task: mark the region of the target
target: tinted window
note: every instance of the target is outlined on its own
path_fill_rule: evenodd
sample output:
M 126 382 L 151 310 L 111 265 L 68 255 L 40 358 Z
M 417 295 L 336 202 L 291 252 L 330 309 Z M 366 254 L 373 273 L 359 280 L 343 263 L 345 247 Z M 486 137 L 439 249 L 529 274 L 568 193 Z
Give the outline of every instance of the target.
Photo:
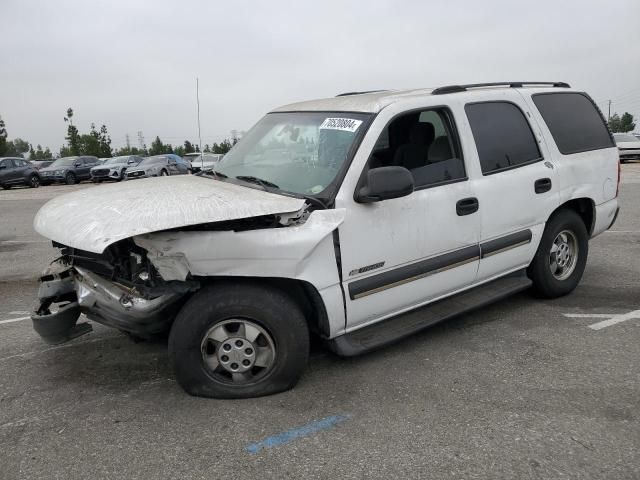
M 523 112 L 516 105 L 506 102 L 484 102 L 486 103 L 469 104 L 465 107 L 476 145 L 483 174 L 487 174 L 516 167 L 520 165 L 540 160 L 541 156 L 536 140 Z
M 15 166 L 19 167 L 23 167 L 27 166 L 27 165 L 26 161 L 17 159 L 14 159 L 13 161 L 15 165 Z
M 5 159 L 1 161 L 0 160 L 0 165 L 2 165 L 6 168 L 13 168 L 13 164 L 11 159 Z
M 559 150 L 563 154 L 569 154 L 611 147 L 614 145 L 603 118 L 589 97 L 580 93 L 551 93 L 533 95 L 533 100 L 549 129 Z

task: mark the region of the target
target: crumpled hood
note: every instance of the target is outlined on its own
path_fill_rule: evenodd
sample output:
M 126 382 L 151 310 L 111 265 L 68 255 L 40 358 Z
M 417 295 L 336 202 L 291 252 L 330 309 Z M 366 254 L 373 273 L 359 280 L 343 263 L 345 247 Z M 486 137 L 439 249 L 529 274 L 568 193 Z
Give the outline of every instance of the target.
M 297 212 L 304 206 L 305 200 L 285 196 L 202 177 L 186 175 L 145 179 L 89 188 L 56 197 L 44 205 L 37 214 L 34 221 L 34 229 L 43 236 L 65 245 L 96 253 L 102 253 L 107 246 L 120 240 L 138 235 L 197 224 L 247 218 L 265 215 Z

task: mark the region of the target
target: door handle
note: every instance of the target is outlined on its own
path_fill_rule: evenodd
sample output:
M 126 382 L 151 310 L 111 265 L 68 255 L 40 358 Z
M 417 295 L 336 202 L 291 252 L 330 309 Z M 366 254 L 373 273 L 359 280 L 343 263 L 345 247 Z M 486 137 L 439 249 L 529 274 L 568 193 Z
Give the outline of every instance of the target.
M 463 199 L 459 200 L 456 204 L 456 212 L 458 216 L 462 216 L 472 214 L 479 210 L 479 203 L 477 198 L 473 197 Z
M 535 181 L 534 185 L 535 193 L 538 194 L 544 193 L 549 191 L 552 187 L 552 182 L 550 178 L 543 178 Z

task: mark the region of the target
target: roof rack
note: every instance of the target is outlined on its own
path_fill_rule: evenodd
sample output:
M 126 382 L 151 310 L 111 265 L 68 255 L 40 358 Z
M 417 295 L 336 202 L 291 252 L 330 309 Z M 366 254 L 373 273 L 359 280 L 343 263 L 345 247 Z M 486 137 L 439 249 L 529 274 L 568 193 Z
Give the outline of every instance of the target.
M 358 91 L 342 93 L 335 96 L 338 97 L 347 96 L 364 94 L 373 93 L 384 92 L 388 90 L 371 90 L 367 91 Z
M 493 83 L 484 83 L 460 85 L 453 85 L 445 86 L 434 89 L 431 93 L 435 95 L 463 92 L 473 88 L 494 87 L 503 86 L 513 88 L 521 88 L 526 85 L 539 85 L 550 86 L 560 88 L 570 88 L 570 84 L 563 82 L 495 82 Z

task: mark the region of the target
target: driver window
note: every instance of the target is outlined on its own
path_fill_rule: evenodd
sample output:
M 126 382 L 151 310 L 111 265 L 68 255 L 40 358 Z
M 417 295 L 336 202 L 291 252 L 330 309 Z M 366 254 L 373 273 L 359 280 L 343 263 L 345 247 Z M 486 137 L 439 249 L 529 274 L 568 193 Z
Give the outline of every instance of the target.
M 409 112 L 393 119 L 381 133 L 369 161 L 369 168 L 384 166 L 401 166 L 407 168 L 413 175 L 416 189 L 467 179 L 459 143 L 451 114 L 448 110 L 443 108 Z

